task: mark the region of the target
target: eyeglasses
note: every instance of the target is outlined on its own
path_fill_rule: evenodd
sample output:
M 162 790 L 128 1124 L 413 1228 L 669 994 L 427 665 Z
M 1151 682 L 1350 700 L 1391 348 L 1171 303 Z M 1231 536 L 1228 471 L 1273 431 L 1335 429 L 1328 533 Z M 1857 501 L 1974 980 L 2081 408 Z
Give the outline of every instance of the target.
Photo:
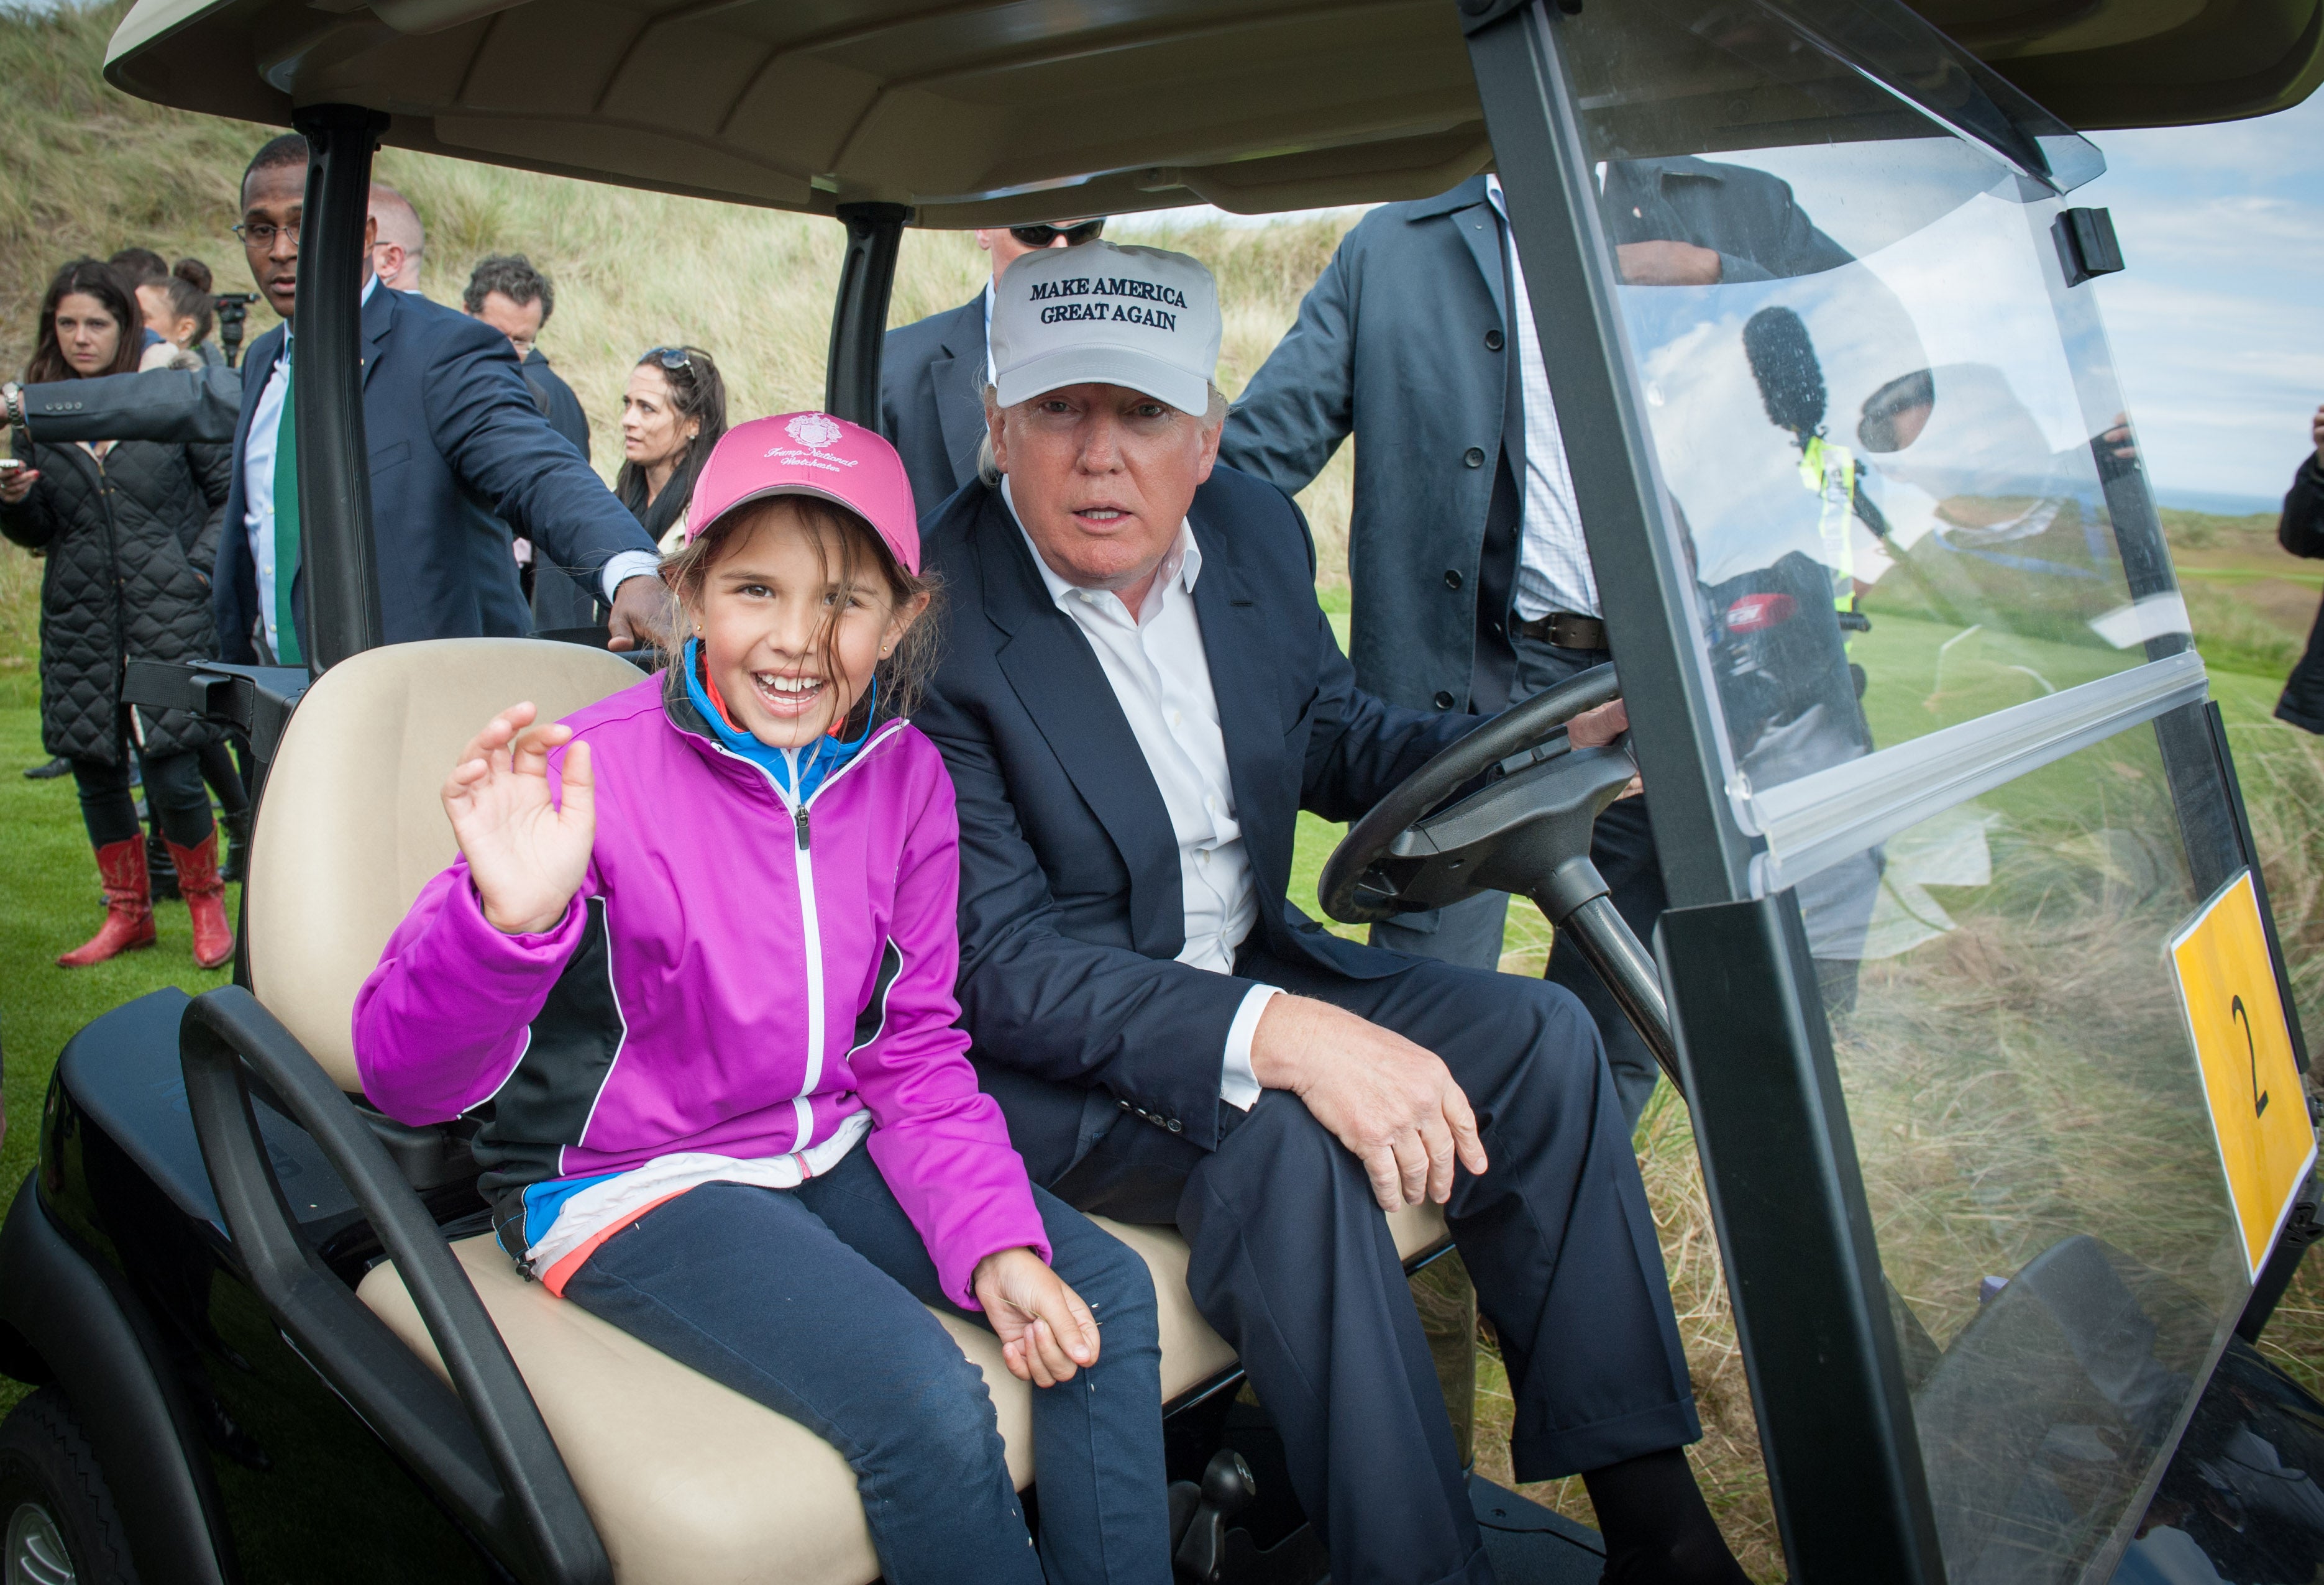
M 1107 221 L 1102 217 L 1063 226 L 1052 224 L 1038 224 L 1009 227 L 1010 233 L 1018 242 L 1029 248 L 1047 249 L 1062 236 L 1069 248 L 1099 238 Z
M 269 222 L 256 221 L 237 224 L 229 228 L 242 242 L 247 251 L 271 252 L 279 235 L 290 235 L 296 243 L 298 235 L 298 226 L 280 226 Z
M 641 364 L 650 361 L 658 363 L 665 371 L 674 372 L 692 369 L 692 361 L 688 349 L 682 347 L 659 346 L 649 350 L 638 360 Z

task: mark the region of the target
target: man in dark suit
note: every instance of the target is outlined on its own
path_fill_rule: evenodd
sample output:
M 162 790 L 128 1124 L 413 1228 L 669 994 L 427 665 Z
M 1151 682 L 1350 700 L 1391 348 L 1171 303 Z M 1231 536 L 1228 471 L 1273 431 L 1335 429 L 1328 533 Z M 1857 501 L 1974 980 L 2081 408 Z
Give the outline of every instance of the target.
M 1294 493 L 1306 487 L 1345 438 L 1358 440 L 1351 531 L 1353 664 L 1360 687 L 1410 708 L 1490 714 L 1611 659 L 1563 444 L 1496 179 L 1480 176 L 1435 198 L 1376 207 L 1345 236 L 1285 336 L 1235 404 L 1222 443 L 1222 459 Z M 1679 157 L 1609 165 L 1600 207 L 1626 281 L 1641 285 L 1697 286 L 1810 273 L 1849 263 L 1850 257 L 1815 227 L 1778 178 L 1735 166 Z M 1624 919 L 1647 941 L 1666 902 L 1643 799 L 1626 800 L 1600 819 L 1593 857 Z M 1508 898 L 1489 892 L 1445 910 L 1407 916 L 1373 927 L 1374 944 L 1486 969 L 1499 964 Z M 1659 1067 L 1575 947 L 1560 937 L 1546 972 L 1582 999 L 1600 1027 L 1628 1118 L 1634 1122 L 1659 1079 Z
M 385 640 L 528 632 L 531 625 L 514 564 L 509 525 L 521 527 L 558 563 L 591 578 L 610 599 L 614 648 L 648 641 L 665 618 L 655 548 L 573 447 L 552 430 L 535 407 L 506 337 L 487 324 L 376 282 L 367 246 L 362 319 L 364 416 Z M 263 147 L 244 177 L 242 234 L 258 286 L 286 323 L 255 341 L 244 363 L 235 468 L 214 587 L 222 659 L 298 661 L 309 645 L 298 546 L 290 386 L 297 365 L 291 336 L 308 152 L 304 138 L 287 134 Z
M 976 475 L 976 456 L 984 433 L 982 390 L 990 376 L 986 337 L 993 291 L 990 280 L 974 299 L 959 308 L 888 331 L 883 353 L 881 394 L 883 432 L 903 457 L 918 511 L 925 515 Z M 1026 253 L 1075 245 L 1102 235 L 1103 217 L 973 231 L 978 246 L 991 255 L 992 281 Z
M 537 344 L 554 310 L 554 284 L 521 253 L 490 255 L 477 263 L 462 294 L 462 310 L 505 334 L 521 364 L 521 373 L 539 410 L 553 429 L 588 460 L 592 447 L 588 422 L 576 395 L 557 373 Z M 598 595 L 541 554 L 528 540 L 524 554 L 529 558 L 528 593 L 536 631 L 600 626 Z
M 1314 596 L 1313 542 L 1287 496 L 1214 463 L 1224 401 L 1211 382 L 1221 332 L 1210 272 L 1185 255 L 1100 244 L 1016 263 L 998 283 L 991 337 L 997 391 L 987 425 L 997 485 L 973 480 L 928 519 L 922 542 L 950 594 L 939 672 L 915 721 L 943 751 L 956 788 L 961 837 L 961 1005 L 980 1070 L 1036 1180 L 1085 1210 L 1178 1226 L 1191 1242 L 1190 1292 L 1240 1359 L 1282 1435 L 1296 1494 L 1330 1547 L 1336 1580 L 1490 1580 L 1438 1385 L 1384 1213 L 1429 1199 L 1441 1204 L 1501 1343 L 1517 1405 L 1512 1455 L 1519 1479 L 1583 1474 L 1608 1541 L 1609 1580 L 1741 1581 L 1680 1451 L 1699 1434 L 1650 1214 L 1595 1031 L 1563 989 L 1344 942 L 1308 920 L 1286 898 L 1298 809 L 1349 820 L 1476 723 L 1474 717 L 1392 707 L 1359 689 Z M 1585 717 L 1575 741 L 1619 728 Z

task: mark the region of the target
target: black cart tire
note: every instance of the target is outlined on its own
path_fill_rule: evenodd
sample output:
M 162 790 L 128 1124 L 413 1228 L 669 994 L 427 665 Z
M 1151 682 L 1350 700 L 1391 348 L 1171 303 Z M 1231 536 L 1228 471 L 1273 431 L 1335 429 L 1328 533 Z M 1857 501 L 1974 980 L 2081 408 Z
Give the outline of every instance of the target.
M 102 1470 L 62 1395 L 51 1387 L 27 1396 L 0 1424 L 0 1585 L 135 1585 L 137 1578 L 124 1529 Z

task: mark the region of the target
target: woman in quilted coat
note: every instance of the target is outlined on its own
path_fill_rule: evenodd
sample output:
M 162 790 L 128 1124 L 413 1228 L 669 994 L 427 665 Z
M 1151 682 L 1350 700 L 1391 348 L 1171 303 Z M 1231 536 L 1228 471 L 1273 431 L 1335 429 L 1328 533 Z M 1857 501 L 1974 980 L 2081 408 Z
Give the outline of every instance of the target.
M 145 795 L 171 850 L 191 918 L 194 958 L 206 969 L 226 963 L 235 947 L 218 872 L 217 834 L 198 758 L 217 730 L 189 714 L 130 707 L 120 696 L 126 660 L 199 661 L 216 653 L 209 585 L 231 474 L 230 447 L 135 441 L 51 444 L 17 433 L 14 468 L 0 483 L 0 534 L 46 557 L 42 598 L 42 733 L 47 751 L 70 760 L 104 889 L 106 916 L 94 937 L 57 960 L 64 967 L 87 966 L 157 940 L 143 839 L 129 787 L 133 754 L 143 754 Z M 138 362 L 143 318 L 128 286 L 103 262 L 82 258 L 60 269 L 42 299 L 37 347 L 24 375 L 27 383 L 133 372 Z

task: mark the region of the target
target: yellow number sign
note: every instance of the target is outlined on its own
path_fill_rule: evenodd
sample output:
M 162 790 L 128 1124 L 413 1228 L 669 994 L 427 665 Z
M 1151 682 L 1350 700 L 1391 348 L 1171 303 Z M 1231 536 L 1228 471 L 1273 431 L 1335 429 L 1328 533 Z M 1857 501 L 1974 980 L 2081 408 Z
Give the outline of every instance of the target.
M 2170 942 L 2168 949 L 2203 1079 L 2211 1121 L 2252 1275 L 2256 1276 L 2315 1160 L 2317 1149 L 2252 879 L 2247 870 L 2221 890 Z

